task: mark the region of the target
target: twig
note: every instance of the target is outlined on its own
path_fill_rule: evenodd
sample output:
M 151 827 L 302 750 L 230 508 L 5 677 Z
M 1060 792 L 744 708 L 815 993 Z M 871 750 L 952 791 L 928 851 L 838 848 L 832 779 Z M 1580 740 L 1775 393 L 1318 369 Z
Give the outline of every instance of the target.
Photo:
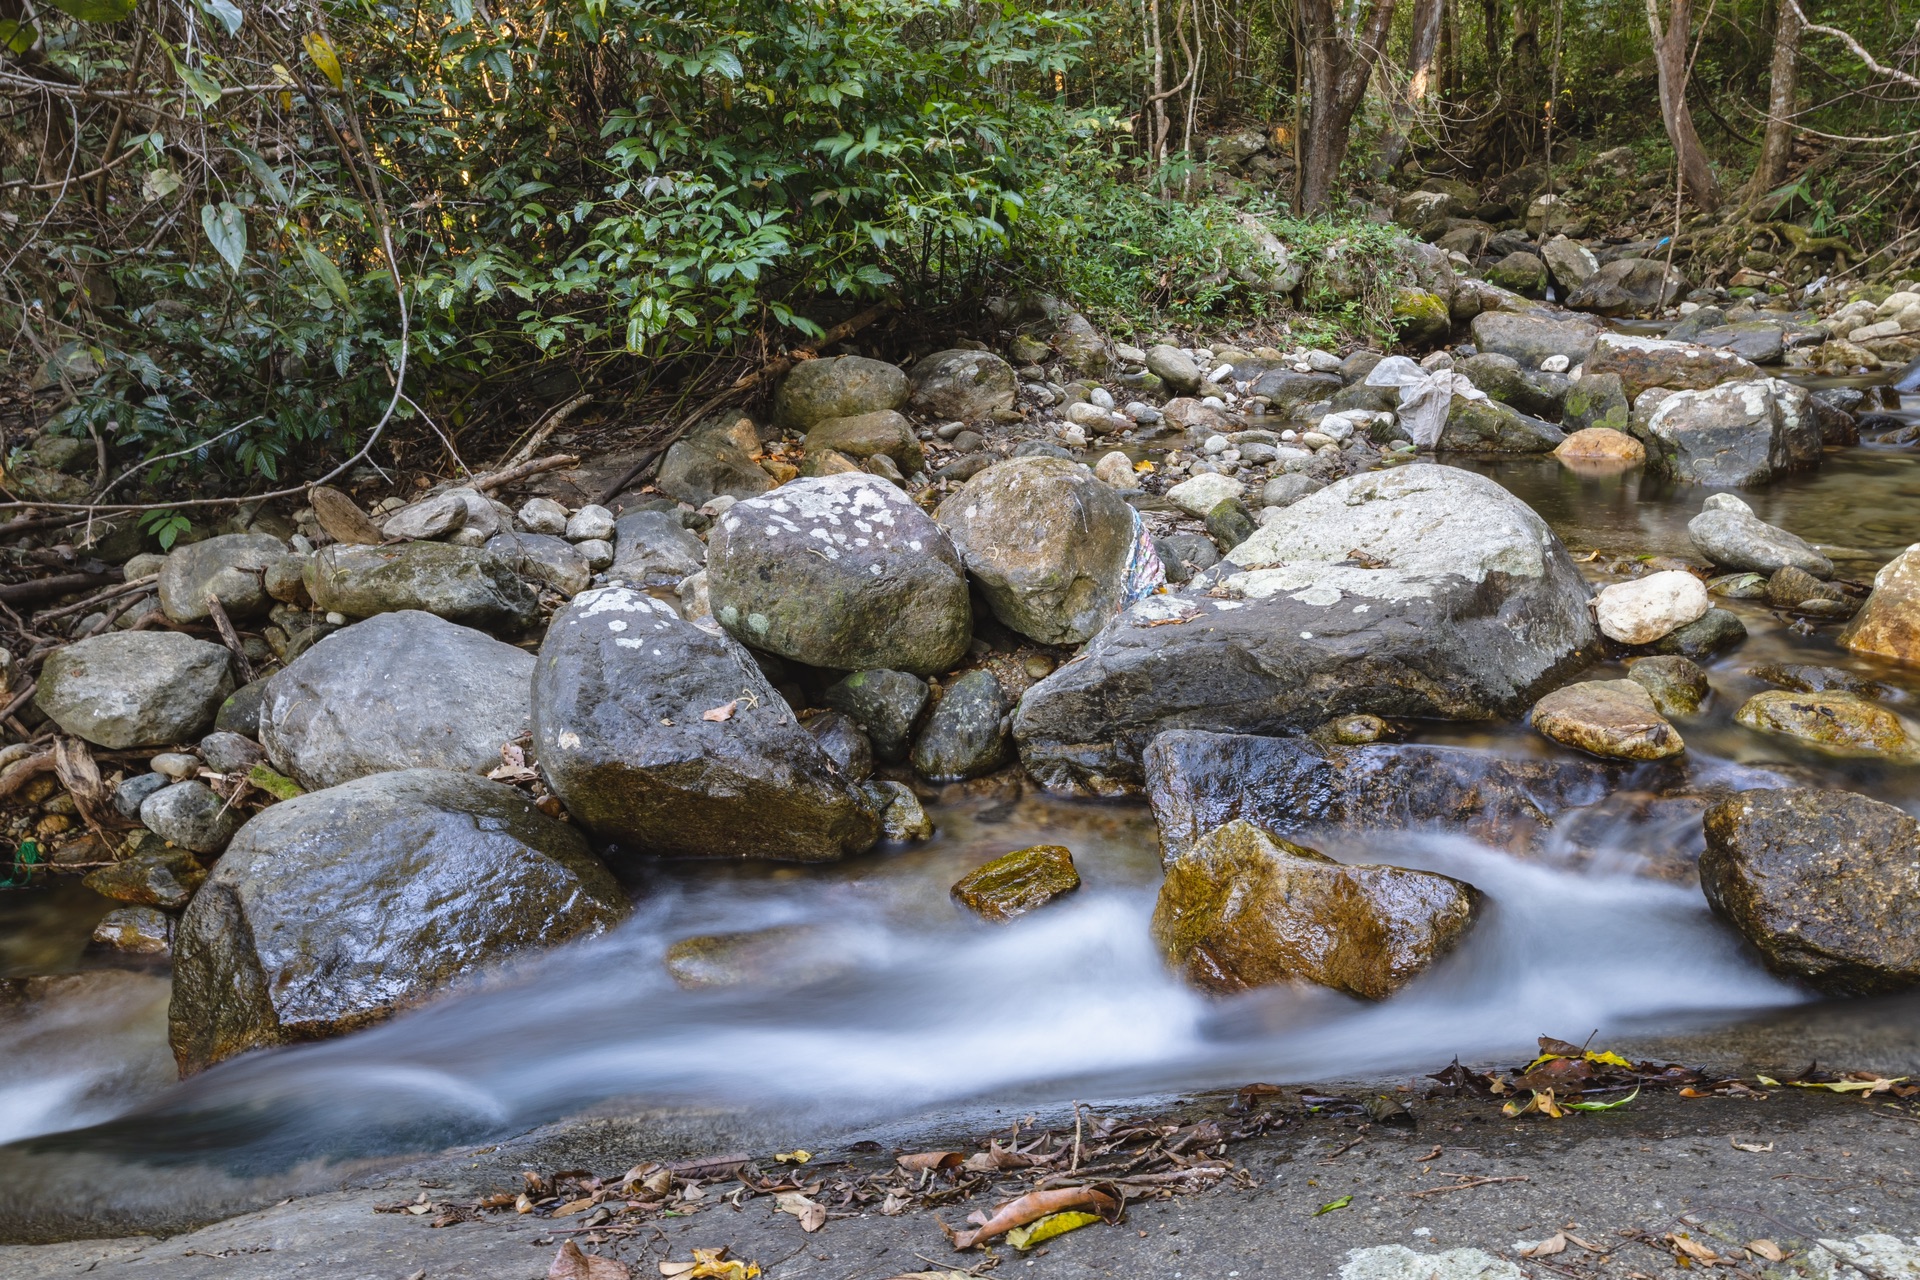
M 112 574 L 81 572 L 53 576 L 15 584 L 0 585 L 0 600 L 9 601 L 31 600 L 98 586 L 111 581 Z
M 82 613 L 93 606 L 120 595 L 141 590 L 157 582 L 158 573 L 114 585 L 75 603 L 36 614 L 33 621 L 37 625 L 77 613 Z
M 575 411 L 591 400 L 591 393 L 582 393 L 550 411 L 536 426 L 531 436 L 517 449 L 494 469 L 498 472 L 504 472 L 529 460 L 538 449 Z
M 224 643 L 236 662 L 243 684 L 251 683 L 254 678 L 250 661 L 247 657 L 238 635 L 222 603 L 214 591 L 209 591 L 204 598 L 210 615 Z
M 1410 1198 L 1421 1198 L 1476 1188 L 1497 1183 L 1526 1182 L 1531 1180 L 1526 1176 L 1501 1176 L 1499 1177 L 1484 1177 L 1445 1186 L 1409 1193 Z
M 495 473 L 475 478 L 469 485 L 477 491 L 483 492 L 504 487 L 532 475 L 576 464 L 581 460 L 577 455 L 561 454 L 526 462 Z

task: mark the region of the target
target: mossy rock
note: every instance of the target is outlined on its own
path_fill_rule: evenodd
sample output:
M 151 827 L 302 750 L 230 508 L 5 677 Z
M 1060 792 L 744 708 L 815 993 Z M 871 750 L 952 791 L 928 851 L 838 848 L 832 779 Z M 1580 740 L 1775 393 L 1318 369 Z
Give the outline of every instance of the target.
M 1402 289 L 1396 293 L 1392 313 L 1392 320 L 1402 342 L 1415 347 L 1436 346 L 1445 342 L 1451 334 L 1451 310 L 1447 300 L 1431 292 L 1412 289 Z
M 988 921 L 1005 922 L 1037 909 L 1078 888 L 1082 884 L 1069 849 L 1055 845 L 1041 845 L 1015 851 L 989 862 L 955 883 L 950 892 L 960 903 Z

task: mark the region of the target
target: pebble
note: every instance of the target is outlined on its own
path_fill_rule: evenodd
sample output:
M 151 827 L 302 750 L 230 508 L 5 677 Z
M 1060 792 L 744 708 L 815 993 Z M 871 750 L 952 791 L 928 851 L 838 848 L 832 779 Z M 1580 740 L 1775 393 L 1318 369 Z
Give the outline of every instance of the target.
M 1210 395 L 1203 398 L 1201 402 L 1202 407 L 1216 410 L 1220 410 L 1227 407 L 1225 401 L 1218 396 Z
M 613 563 L 615 556 L 614 548 L 611 542 L 601 539 L 587 539 L 575 544 L 576 548 L 586 559 L 591 569 L 597 572 L 607 568 Z
M 1124 407 L 1124 413 L 1135 421 L 1142 424 L 1152 424 L 1160 422 L 1164 416 L 1158 408 L 1144 401 L 1135 400 L 1127 403 Z
M 1543 359 L 1540 365 L 1541 370 L 1550 373 L 1564 373 L 1569 367 L 1571 362 L 1568 356 L 1563 353 L 1555 353 Z
M 516 523 L 526 532 L 561 535 L 566 532 L 569 518 L 564 506 L 552 499 L 537 497 L 526 501 L 516 515 Z
M 1115 402 L 1110 392 L 1103 387 L 1095 387 L 1089 393 L 1089 402 L 1099 408 L 1110 411 L 1115 408 Z
M 1210 455 L 1222 455 L 1231 447 L 1231 443 L 1225 436 L 1216 434 L 1207 438 L 1203 445 L 1204 451 Z
M 175 779 L 191 778 L 197 773 L 200 763 L 196 757 L 190 754 L 175 752 L 166 752 L 154 756 L 149 763 L 153 772 Z

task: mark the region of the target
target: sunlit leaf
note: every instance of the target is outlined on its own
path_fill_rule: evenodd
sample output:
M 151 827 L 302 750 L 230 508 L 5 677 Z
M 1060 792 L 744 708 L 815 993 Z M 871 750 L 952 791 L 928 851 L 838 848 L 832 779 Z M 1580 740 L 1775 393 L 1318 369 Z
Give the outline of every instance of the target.
M 1008 1243 L 1021 1250 L 1026 1250 L 1065 1233 L 1102 1221 L 1100 1215 L 1079 1211 L 1067 1211 L 1053 1214 L 1039 1220 L 1029 1226 L 1010 1230 L 1006 1237 Z
M 210 243 L 231 269 L 237 272 L 241 269 L 247 250 L 247 231 L 244 213 L 230 202 L 222 202 L 217 205 L 209 204 L 202 207 L 201 222 Z
M 137 0 L 48 0 L 54 7 L 82 21 L 97 23 L 110 23 L 124 20 L 133 14 L 137 6 Z
M 302 243 L 301 253 L 306 265 L 343 306 L 350 302 L 350 291 L 344 276 L 325 252 L 311 243 Z
M 1315 1211 L 1313 1216 L 1321 1216 L 1350 1206 L 1353 1198 L 1350 1194 L 1322 1205 Z
M 325 36 L 317 32 L 309 32 L 303 36 L 303 46 L 310 60 L 336 90 L 343 88 L 344 76 L 340 60 L 334 48 Z

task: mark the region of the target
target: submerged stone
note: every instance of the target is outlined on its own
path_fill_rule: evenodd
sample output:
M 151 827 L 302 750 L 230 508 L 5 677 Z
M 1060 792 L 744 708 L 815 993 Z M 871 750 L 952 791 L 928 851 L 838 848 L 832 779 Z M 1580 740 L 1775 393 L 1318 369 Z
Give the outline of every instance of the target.
M 1007 921 L 1034 910 L 1079 887 L 1081 882 L 1070 851 L 1063 846 L 1041 845 L 1008 853 L 982 866 L 952 885 L 952 896 L 971 911 L 990 921 Z

